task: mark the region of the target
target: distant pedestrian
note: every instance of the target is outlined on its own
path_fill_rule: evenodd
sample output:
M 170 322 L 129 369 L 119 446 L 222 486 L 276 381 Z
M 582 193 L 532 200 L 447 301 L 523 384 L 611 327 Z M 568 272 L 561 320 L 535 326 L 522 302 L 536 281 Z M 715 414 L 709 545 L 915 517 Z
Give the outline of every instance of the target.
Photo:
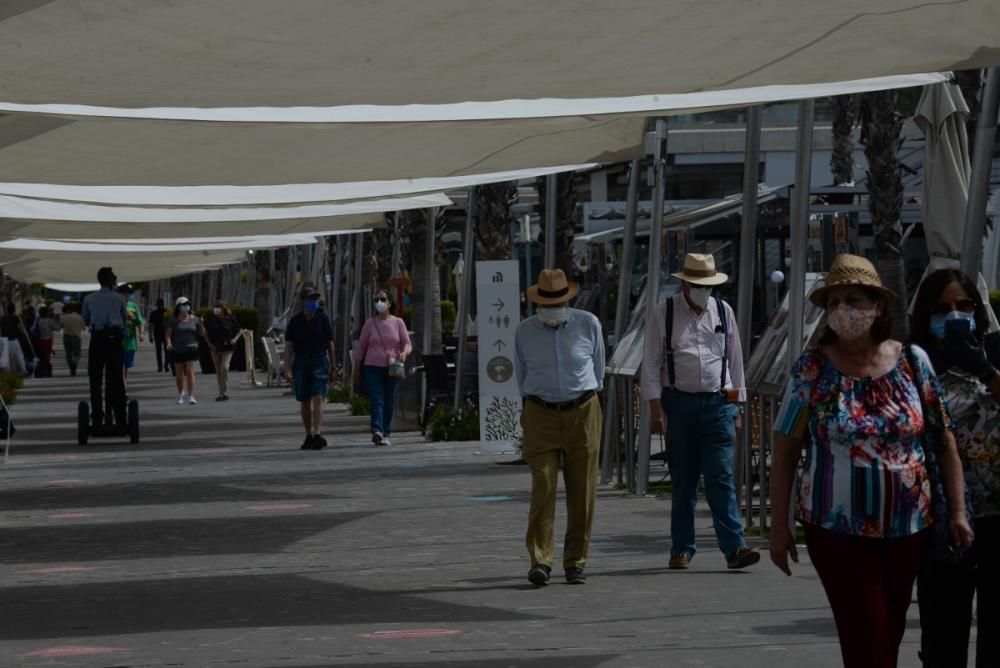
M 300 404 L 300 414 L 306 435 L 301 450 L 319 450 L 327 446 L 327 441 L 321 436 L 323 408 L 329 382 L 332 376 L 332 364 L 336 358 L 332 325 L 325 313 L 320 310 L 320 293 L 314 288 L 306 287 L 301 290 L 302 311 L 291 318 L 285 333 L 284 364 L 284 374 L 287 381 L 293 385 L 296 399 Z
M 91 335 L 88 356 L 88 373 L 90 384 L 92 426 L 99 429 L 105 426 L 105 417 L 111 423 L 111 416 L 105 415 L 105 403 L 111 406 L 116 424 L 120 426 L 126 424 L 126 413 L 123 370 L 123 338 L 126 315 L 126 302 L 124 296 L 114 290 L 118 280 L 111 267 L 102 267 L 98 272 L 97 277 L 101 289 L 86 296 L 83 303 L 82 317 L 90 329 Z M 102 392 L 102 384 L 105 388 L 107 403 Z
M 170 360 L 170 356 L 166 349 L 166 341 L 165 337 L 166 323 L 166 311 L 163 298 L 156 299 L 156 308 L 150 313 L 148 321 L 151 341 L 154 345 L 157 367 L 157 372 L 165 372 L 173 374 L 173 366 Z
M 40 306 L 32 331 L 33 344 L 38 358 L 35 371 L 36 377 L 51 377 L 52 373 L 53 338 L 57 323 L 51 318 L 48 306 Z
M 567 522 L 562 563 L 568 584 L 586 584 L 585 573 L 596 497 L 598 466 L 603 421 L 601 405 L 597 395 L 603 384 L 605 361 L 604 338 L 599 320 L 587 311 L 569 308 L 570 301 L 578 293 L 579 285 L 568 281 L 562 269 L 547 269 L 542 271 L 537 284 L 528 288 L 527 297 L 538 306 L 536 314 L 520 323 L 515 334 L 515 370 L 521 395 L 525 398 L 521 420 L 523 431 L 523 455 L 531 470 L 532 482 L 526 544 L 531 563 L 527 579 L 536 586 L 548 585 L 554 556 L 554 527 L 558 474 L 561 461 L 566 494 Z
M 61 326 L 61 318 L 64 312 L 65 304 L 60 300 L 54 300 L 50 307 L 50 316 L 55 322 L 58 330 Z
M 134 291 L 131 284 L 124 284 L 118 289 L 126 298 L 126 317 L 123 341 L 123 373 L 127 380 L 128 370 L 134 366 L 138 343 L 145 339 L 145 321 L 138 306 L 132 297 Z
M 195 395 L 195 367 L 199 358 L 199 337 L 205 337 L 205 330 L 200 320 L 191 313 L 191 304 L 187 297 L 181 296 L 175 301 L 175 313 L 168 323 L 165 332 L 166 346 L 175 369 L 175 378 L 178 395 L 177 404 L 184 404 L 186 400 L 191 405 L 198 404 Z
M 233 355 L 235 344 L 243 334 L 243 330 L 227 303 L 222 300 L 217 300 L 213 308 L 213 314 L 206 319 L 205 327 L 215 369 L 219 393 L 215 401 L 223 401 L 228 400 L 228 378 L 229 366 Z
M 30 332 L 32 330 L 37 314 L 36 310 L 30 300 L 25 300 L 23 305 L 22 318 L 26 330 Z
M 374 445 L 389 446 L 395 400 L 401 380 L 401 373 L 405 373 L 403 364 L 413 349 L 404 320 L 391 314 L 393 304 L 388 291 L 380 289 L 375 295 L 375 314 L 364 323 L 355 352 L 355 369 L 360 369 L 369 402 L 370 426 Z
M 79 305 L 70 304 L 66 306 L 62 317 L 63 345 L 69 370 L 71 376 L 76 376 L 78 366 L 82 350 L 82 342 L 81 335 L 86 326 L 79 312 Z
M 22 321 L 16 313 L 16 307 L 14 303 L 8 303 L 6 307 L 6 313 L 0 320 L 0 335 L 7 339 L 8 347 L 9 366 L 11 371 L 19 375 L 26 375 L 27 369 L 25 355 L 20 342 L 26 335 Z

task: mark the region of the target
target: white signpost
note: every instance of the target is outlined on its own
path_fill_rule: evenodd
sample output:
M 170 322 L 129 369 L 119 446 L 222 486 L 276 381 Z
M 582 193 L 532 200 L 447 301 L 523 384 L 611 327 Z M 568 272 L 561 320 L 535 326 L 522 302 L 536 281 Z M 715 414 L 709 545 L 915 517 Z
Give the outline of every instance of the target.
M 520 320 L 519 265 L 517 261 L 481 261 L 476 263 L 477 317 L 481 451 L 485 453 L 514 452 L 521 437 L 520 415 L 522 403 L 514 370 L 515 348 L 515 333 Z

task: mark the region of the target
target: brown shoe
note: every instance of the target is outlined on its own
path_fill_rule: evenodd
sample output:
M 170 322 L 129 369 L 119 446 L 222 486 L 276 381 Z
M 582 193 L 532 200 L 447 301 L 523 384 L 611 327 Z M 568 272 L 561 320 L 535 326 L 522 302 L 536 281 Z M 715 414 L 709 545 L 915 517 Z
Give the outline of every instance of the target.
M 760 561 L 760 554 L 755 548 L 745 547 L 739 549 L 729 556 L 727 560 L 727 565 L 729 569 L 742 569 L 754 565 Z
M 669 569 L 676 570 L 685 570 L 689 568 L 690 562 L 690 556 L 686 553 L 681 553 L 671 557 L 669 563 Z

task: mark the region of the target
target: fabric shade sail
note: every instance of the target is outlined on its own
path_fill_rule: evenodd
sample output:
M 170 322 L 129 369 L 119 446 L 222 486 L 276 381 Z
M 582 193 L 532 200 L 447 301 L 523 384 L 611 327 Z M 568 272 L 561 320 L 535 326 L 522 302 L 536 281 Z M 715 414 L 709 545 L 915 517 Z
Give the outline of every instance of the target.
M 678 93 L 792 83 L 817 83 L 873 76 L 982 67 L 1000 62 L 1000 5 L 994 0 L 927 2 L 920 0 L 767 0 L 759 3 L 742 0 L 617 0 L 613 3 L 578 0 L 426 0 L 406 3 L 395 0 L 298 0 L 292 3 L 269 0 L 107 0 L 85 3 L 62 0 L 22 0 L 0 9 L 0 97 L 8 102 L 27 104 L 79 104 L 118 107 L 264 107 L 433 104 L 520 99 L 606 97 Z
M 201 270 L 217 268 L 225 264 L 241 261 L 246 258 L 246 252 L 241 250 L 182 252 L 174 251 L 138 254 L 118 253 L 111 256 L 99 253 L 82 254 L 78 252 L 5 250 L 0 252 L 0 266 L 6 275 L 25 282 L 44 282 L 79 283 L 94 282 L 98 267 L 110 265 L 114 267 L 117 275 L 124 281 L 150 280 L 185 274 Z

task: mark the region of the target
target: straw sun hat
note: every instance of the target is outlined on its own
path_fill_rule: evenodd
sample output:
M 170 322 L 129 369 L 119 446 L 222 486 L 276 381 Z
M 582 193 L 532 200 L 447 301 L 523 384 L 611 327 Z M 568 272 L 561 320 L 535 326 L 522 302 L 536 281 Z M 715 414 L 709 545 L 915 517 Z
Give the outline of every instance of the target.
M 579 292 L 579 284 L 568 280 L 564 272 L 560 269 L 544 269 L 539 276 L 538 283 L 529 287 L 527 291 L 527 298 L 534 303 L 541 305 L 552 305 L 564 303 L 572 299 Z
M 895 299 L 896 295 L 893 291 L 883 286 L 877 271 L 872 263 L 864 257 L 847 254 L 841 254 L 835 257 L 830 270 L 826 277 L 825 285 L 814 290 L 809 297 L 814 304 L 822 308 L 826 308 L 826 298 L 828 290 L 835 287 L 848 286 L 860 286 L 870 289 L 891 300 Z
M 682 272 L 671 274 L 675 277 L 692 284 L 703 286 L 713 286 L 720 285 L 728 281 L 728 274 L 716 271 L 714 256 L 710 254 L 688 253 L 685 258 Z

